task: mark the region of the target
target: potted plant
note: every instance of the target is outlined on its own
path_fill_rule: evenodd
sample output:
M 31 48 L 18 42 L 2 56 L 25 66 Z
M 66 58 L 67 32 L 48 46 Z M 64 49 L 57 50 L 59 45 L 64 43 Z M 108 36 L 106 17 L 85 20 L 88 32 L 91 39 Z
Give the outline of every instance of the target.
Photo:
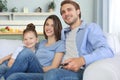
M 53 1 L 52 0 L 48 6 L 49 12 L 53 11 L 55 9 L 55 5 L 54 0 Z
M 0 0 L 0 12 L 5 11 L 7 11 L 7 0 Z

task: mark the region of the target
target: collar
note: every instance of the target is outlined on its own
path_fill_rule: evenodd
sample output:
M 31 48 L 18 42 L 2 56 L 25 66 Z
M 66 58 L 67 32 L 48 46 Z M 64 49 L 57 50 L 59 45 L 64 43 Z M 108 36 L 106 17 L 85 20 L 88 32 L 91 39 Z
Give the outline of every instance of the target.
M 82 22 L 80 26 L 77 27 L 79 27 L 78 30 L 81 30 L 85 28 L 86 26 L 85 27 L 86 23 L 82 20 Z M 64 28 L 64 32 L 68 32 L 71 31 L 70 26 L 66 27 L 68 28 Z

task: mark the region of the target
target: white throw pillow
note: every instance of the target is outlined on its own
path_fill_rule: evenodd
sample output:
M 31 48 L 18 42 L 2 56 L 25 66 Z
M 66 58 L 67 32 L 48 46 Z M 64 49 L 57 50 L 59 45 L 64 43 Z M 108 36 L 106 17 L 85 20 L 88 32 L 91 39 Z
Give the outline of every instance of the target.
M 112 33 L 107 33 L 105 34 L 107 39 L 108 43 L 112 49 L 114 51 L 115 55 L 120 55 L 120 43 L 119 39 L 117 35 Z
M 17 48 L 19 46 L 22 44 L 22 40 L 10 40 L 4 39 L 0 39 L 0 58 L 1 58 L 9 54 L 14 52 Z

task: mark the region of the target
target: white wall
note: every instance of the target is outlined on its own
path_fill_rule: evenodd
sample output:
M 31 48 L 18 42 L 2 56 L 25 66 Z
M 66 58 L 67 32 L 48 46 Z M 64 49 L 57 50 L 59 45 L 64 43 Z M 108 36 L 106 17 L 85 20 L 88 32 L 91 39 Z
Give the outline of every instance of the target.
M 81 8 L 82 19 L 88 22 L 93 22 L 94 16 L 94 0 L 78 0 Z
M 17 7 L 20 13 L 21 12 L 22 12 L 23 7 L 27 7 L 29 10 L 29 12 L 34 12 L 37 7 L 41 7 L 43 12 L 46 12 L 48 8 L 48 3 L 49 5 L 50 0 L 7 0 L 8 4 L 7 2 L 7 5 L 10 12 L 13 7 Z
M 110 0 L 110 16 L 109 14 L 110 18 L 109 20 L 110 20 L 109 26 L 110 24 L 109 31 L 111 33 L 118 33 L 120 36 L 120 20 L 119 22 L 120 16 L 120 9 L 119 11 L 120 3 L 119 5 L 120 1 L 118 0 Z
M 7 0 L 8 2 L 8 8 L 10 12 L 13 7 L 17 7 L 20 13 L 22 11 L 23 7 L 27 7 L 29 10 L 29 12 L 33 12 L 36 8 L 40 6 L 41 7 L 43 12 L 49 11 L 46 9 L 48 9 L 48 5 L 51 0 Z M 82 16 L 82 19 L 89 23 L 94 21 L 94 0 L 74 0 L 76 1 L 80 4 Z M 63 26 L 67 26 L 66 25 L 62 19 L 60 13 L 59 8 L 60 10 L 60 5 L 61 1 L 64 1 L 62 0 L 54 0 L 56 5 L 55 14 L 57 14 L 60 18 L 63 24 Z

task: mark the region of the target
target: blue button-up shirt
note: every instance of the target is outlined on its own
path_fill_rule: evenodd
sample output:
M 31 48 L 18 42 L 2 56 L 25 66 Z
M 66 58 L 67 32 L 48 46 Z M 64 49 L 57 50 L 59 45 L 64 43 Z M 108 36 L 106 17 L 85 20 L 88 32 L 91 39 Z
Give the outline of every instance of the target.
M 104 58 L 113 57 L 114 53 L 113 55 L 113 52 L 109 46 L 107 42 L 106 38 L 103 33 L 100 27 L 101 26 L 99 26 L 96 24 L 95 23 L 87 24 L 83 21 L 81 25 L 80 25 L 76 35 L 76 44 L 79 55 L 79 56 L 83 56 L 85 60 L 86 64 L 87 65 L 97 60 L 104 59 Z M 70 30 L 71 32 L 70 27 L 63 29 L 62 32 L 62 39 L 66 41 L 66 34 L 70 32 Z

